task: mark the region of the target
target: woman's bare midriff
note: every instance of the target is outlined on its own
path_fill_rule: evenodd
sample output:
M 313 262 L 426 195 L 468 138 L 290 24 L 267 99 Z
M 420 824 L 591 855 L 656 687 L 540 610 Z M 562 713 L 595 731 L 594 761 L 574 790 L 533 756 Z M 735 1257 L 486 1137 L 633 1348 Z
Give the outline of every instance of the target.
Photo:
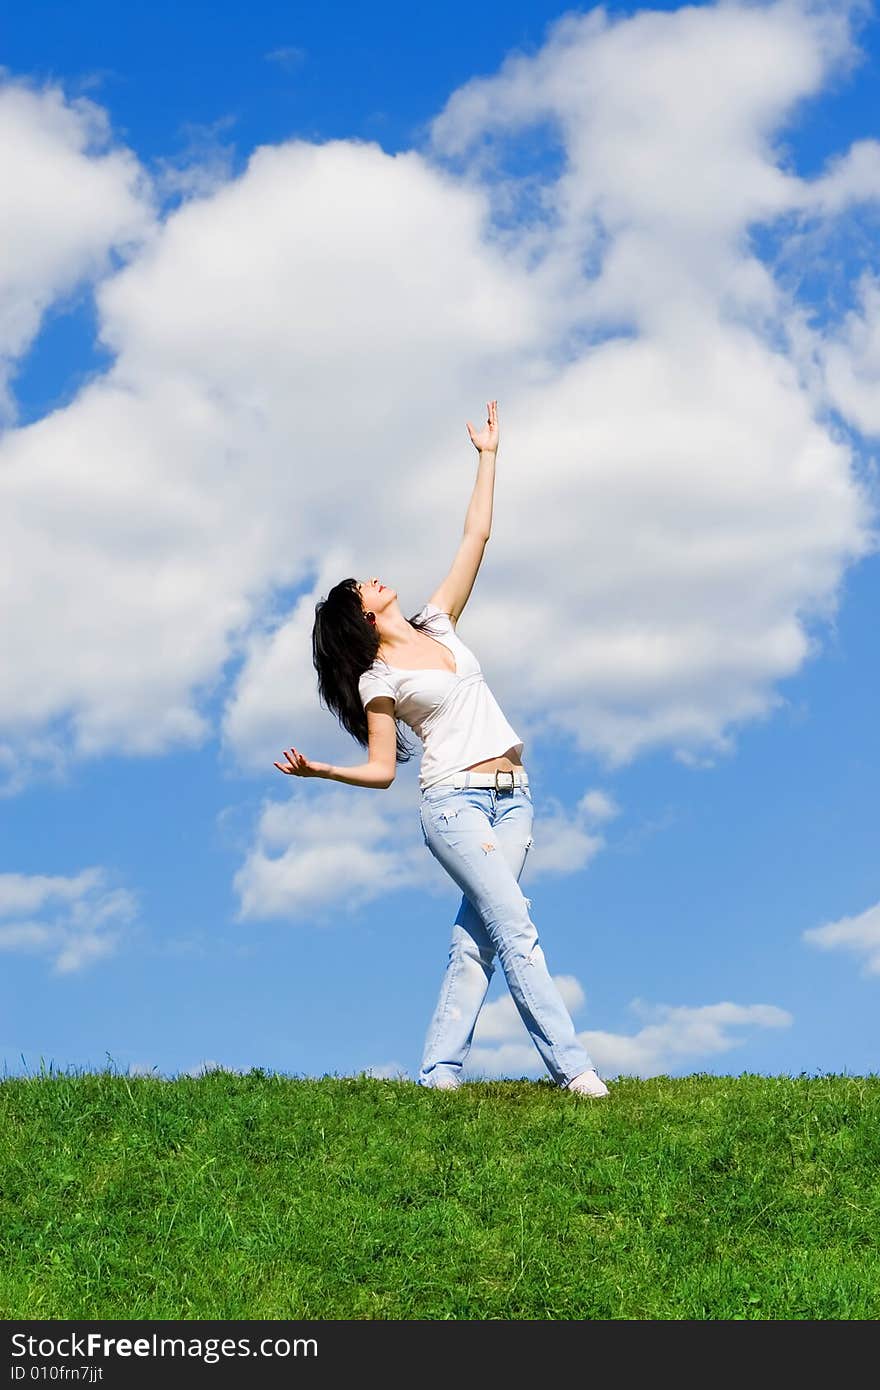
M 504 755 L 471 765 L 465 770 L 487 771 L 491 772 L 498 770 L 512 771 L 517 768 L 522 769 L 523 765 L 515 747 L 508 749 Z

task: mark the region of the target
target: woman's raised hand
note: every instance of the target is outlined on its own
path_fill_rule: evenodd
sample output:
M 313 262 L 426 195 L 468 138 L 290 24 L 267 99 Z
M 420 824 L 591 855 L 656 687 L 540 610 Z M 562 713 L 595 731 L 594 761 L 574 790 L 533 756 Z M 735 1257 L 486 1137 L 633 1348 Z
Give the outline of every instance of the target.
M 493 452 L 497 451 L 499 439 L 499 432 L 497 410 L 497 401 L 487 402 L 488 417 L 486 426 L 478 433 L 470 421 L 467 422 L 467 428 L 472 442 L 479 452 Z
M 288 765 L 284 766 L 277 762 L 273 764 L 285 774 L 306 777 L 321 777 L 325 775 L 328 765 L 311 761 L 295 749 L 284 750 L 284 756 Z

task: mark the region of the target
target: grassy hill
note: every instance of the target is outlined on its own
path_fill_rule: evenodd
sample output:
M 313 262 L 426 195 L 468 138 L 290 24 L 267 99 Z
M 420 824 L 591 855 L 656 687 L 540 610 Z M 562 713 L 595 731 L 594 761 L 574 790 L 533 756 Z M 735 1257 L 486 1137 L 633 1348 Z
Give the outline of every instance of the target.
M 880 1077 L 756 1077 L 621 1079 L 605 1102 L 578 1101 L 544 1082 L 474 1082 L 451 1094 L 368 1077 L 301 1080 L 256 1070 L 163 1080 L 98 1072 L 0 1080 L 0 1318 L 299 1319 L 877 1319 L 880 1308 Z

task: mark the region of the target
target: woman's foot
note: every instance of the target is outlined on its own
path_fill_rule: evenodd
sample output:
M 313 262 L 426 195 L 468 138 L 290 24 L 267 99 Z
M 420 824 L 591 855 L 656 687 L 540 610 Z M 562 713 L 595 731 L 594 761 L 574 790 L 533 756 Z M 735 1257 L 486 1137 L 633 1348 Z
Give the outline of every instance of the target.
M 578 1095 L 594 1098 L 609 1096 L 608 1088 L 599 1076 L 595 1068 L 591 1068 L 577 1076 L 564 1088 Z

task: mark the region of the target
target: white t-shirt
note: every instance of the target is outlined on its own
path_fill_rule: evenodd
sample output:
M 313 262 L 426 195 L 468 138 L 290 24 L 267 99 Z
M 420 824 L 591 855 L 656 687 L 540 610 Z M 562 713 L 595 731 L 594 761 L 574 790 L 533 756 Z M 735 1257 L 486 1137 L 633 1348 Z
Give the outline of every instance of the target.
M 433 604 L 426 604 L 417 617 L 433 616 L 435 620 L 425 632 L 448 648 L 455 658 L 456 671 L 396 669 L 378 657 L 359 678 L 359 692 L 365 708 L 375 696 L 391 697 L 395 703 L 395 717 L 404 720 L 425 745 L 419 773 L 420 790 L 476 763 L 500 757 L 513 747 L 520 754 L 524 745 L 506 719 L 487 684 L 475 655 L 457 636 L 450 617 Z

